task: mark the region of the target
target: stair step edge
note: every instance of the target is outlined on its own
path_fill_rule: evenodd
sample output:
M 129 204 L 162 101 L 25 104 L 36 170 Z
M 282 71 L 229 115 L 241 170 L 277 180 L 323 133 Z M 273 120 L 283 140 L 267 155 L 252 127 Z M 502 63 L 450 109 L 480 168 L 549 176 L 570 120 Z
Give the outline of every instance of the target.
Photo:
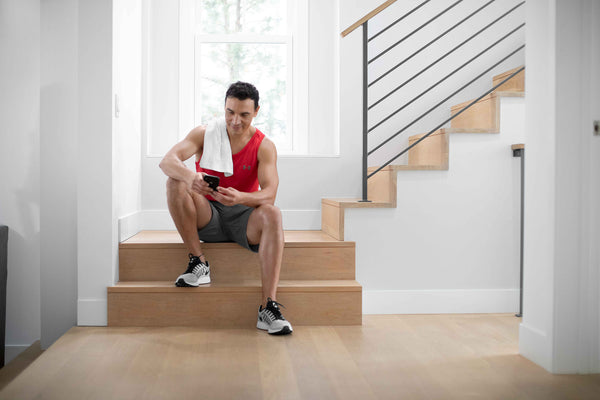
M 119 244 L 119 249 L 128 248 L 186 248 L 177 231 L 142 231 Z M 285 241 L 285 247 L 290 248 L 323 247 L 354 247 L 355 243 L 351 241 L 341 241 L 321 231 L 284 231 Z M 238 244 L 231 242 L 225 242 L 223 243 L 202 243 L 203 248 L 238 249 L 242 249 Z
M 185 288 L 175 287 L 173 281 L 149 281 L 119 282 L 114 286 L 109 286 L 107 289 L 108 293 L 198 293 L 231 292 L 229 293 L 242 292 L 251 292 L 260 291 L 262 287 L 260 280 L 249 280 L 247 281 L 238 281 L 206 284 L 198 287 Z M 278 292 L 294 292 L 296 291 L 307 292 L 362 291 L 362 287 L 356 280 L 283 280 L 279 282 Z

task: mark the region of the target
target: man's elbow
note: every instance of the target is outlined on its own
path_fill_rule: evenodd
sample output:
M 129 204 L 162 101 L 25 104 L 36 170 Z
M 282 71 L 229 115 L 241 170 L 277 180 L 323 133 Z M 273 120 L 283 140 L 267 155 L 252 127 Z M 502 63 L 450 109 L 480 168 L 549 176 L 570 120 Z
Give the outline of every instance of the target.
M 166 172 L 165 168 L 167 167 L 167 165 L 168 161 L 166 156 L 160 161 L 159 166 L 159 167 L 165 174 Z

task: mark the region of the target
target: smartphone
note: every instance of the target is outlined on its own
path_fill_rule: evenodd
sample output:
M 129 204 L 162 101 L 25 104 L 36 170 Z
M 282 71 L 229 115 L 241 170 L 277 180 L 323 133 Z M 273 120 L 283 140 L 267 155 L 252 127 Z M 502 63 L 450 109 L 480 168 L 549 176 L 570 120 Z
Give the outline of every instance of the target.
M 219 186 L 220 179 L 219 177 L 205 174 L 203 178 L 209 185 L 210 188 L 216 191 L 218 186 Z

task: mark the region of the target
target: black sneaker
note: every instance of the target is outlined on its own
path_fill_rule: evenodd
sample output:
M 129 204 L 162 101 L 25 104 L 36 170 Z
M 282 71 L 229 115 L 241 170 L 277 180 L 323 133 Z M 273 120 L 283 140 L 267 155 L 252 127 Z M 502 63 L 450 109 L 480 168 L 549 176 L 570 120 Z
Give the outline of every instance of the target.
M 201 284 L 205 284 L 210 283 L 210 269 L 208 261 L 205 263 L 201 262 L 200 258 L 189 253 L 189 263 L 186 272 L 178 277 L 175 283 L 176 286 L 181 287 L 196 287 Z
M 280 304 L 268 297 L 267 306 L 263 309 L 262 304 L 259 308 L 257 326 L 258 329 L 267 330 L 269 334 L 278 335 L 283 335 L 292 333 L 293 330 L 291 324 L 283 317 L 279 308 Z

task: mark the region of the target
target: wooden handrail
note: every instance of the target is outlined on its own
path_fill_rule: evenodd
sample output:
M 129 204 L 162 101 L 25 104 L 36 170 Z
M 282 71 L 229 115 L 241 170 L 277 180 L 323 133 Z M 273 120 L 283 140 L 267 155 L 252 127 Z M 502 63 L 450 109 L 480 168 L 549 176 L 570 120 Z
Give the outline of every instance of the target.
M 397 0 L 388 0 L 353 24 L 348 28 L 341 33 L 341 35 L 343 38 L 367 21 L 379 13 L 384 10 Z

